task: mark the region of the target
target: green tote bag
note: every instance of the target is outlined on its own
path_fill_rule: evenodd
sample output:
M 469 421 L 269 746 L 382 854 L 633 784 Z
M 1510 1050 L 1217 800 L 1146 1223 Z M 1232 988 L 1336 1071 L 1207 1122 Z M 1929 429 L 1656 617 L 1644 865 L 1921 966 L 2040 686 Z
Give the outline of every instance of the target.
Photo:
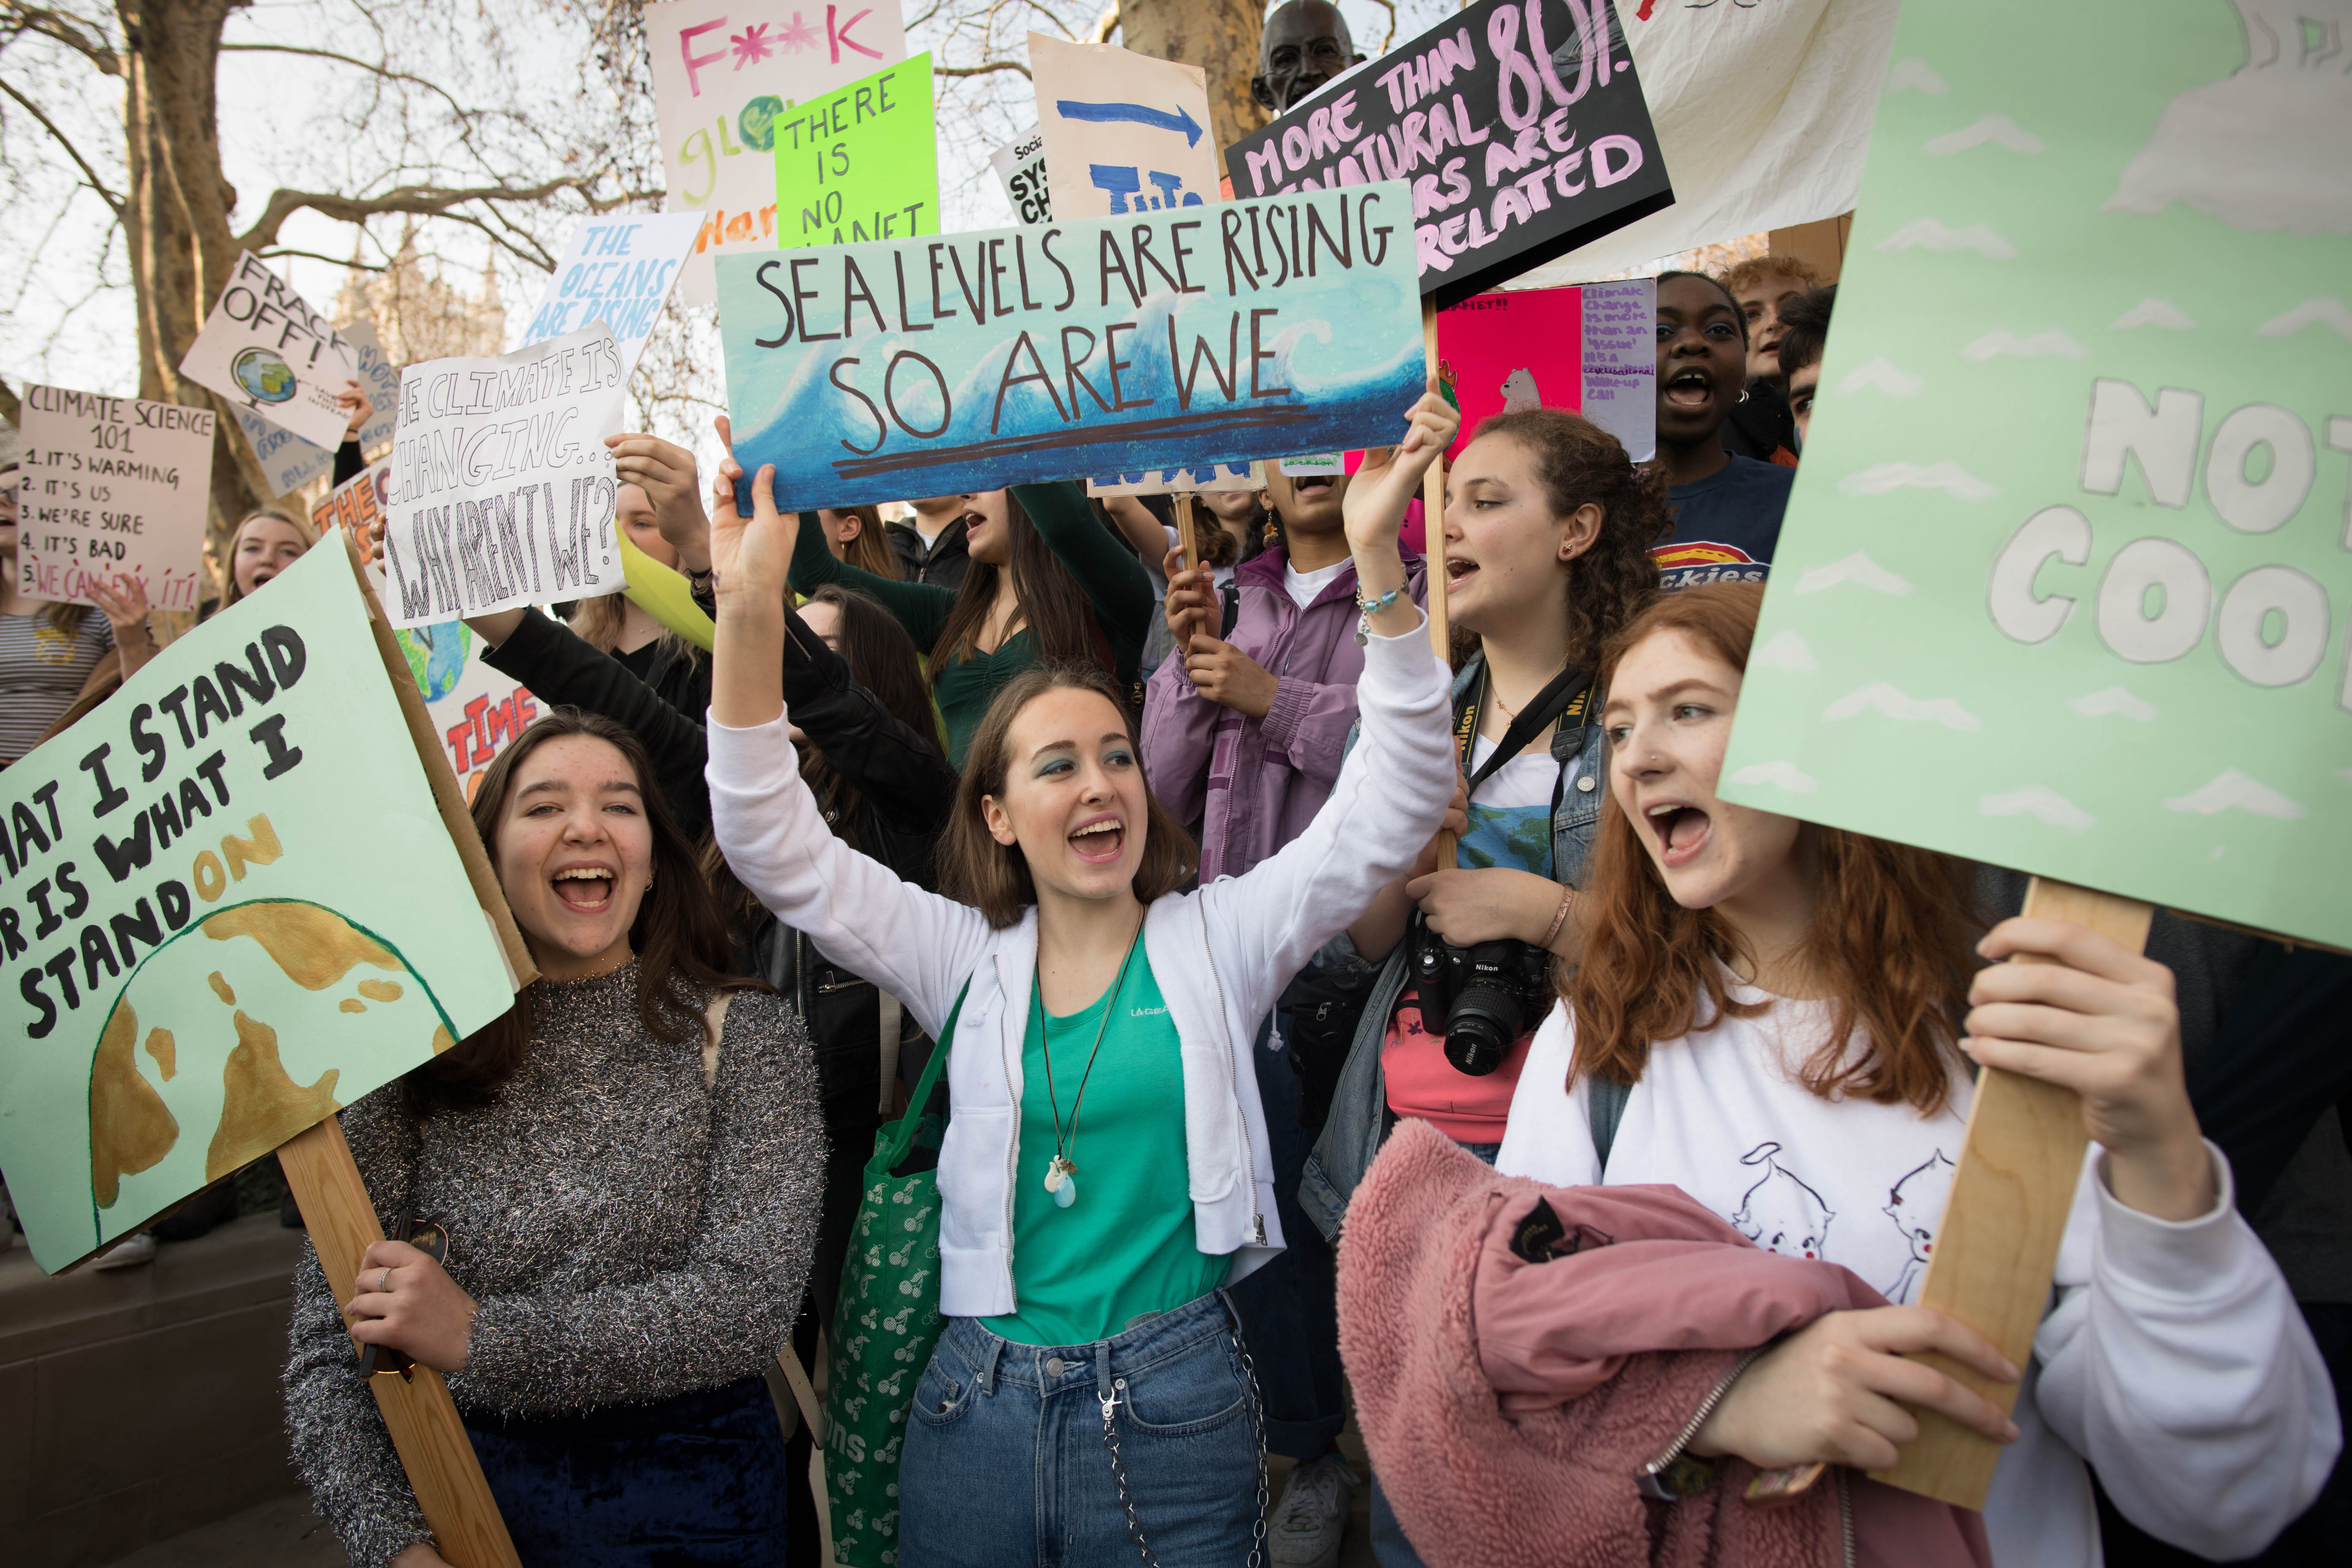
M 894 1568 L 898 1563 L 898 1469 L 908 1415 L 918 1381 L 944 1327 L 940 1307 L 940 1201 L 936 1168 L 947 1116 L 941 1077 L 963 998 L 961 994 L 915 1088 L 907 1114 L 881 1131 L 864 1173 L 864 1192 L 843 1273 L 839 1300 L 829 1346 L 825 1478 L 835 1560 L 845 1568 Z

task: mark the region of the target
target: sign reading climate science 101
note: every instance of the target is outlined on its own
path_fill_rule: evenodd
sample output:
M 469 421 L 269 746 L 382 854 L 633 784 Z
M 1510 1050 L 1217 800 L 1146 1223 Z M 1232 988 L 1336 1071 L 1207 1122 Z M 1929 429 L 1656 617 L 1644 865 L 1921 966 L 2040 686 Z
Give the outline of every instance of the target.
M 1614 9 L 1607 0 L 1484 0 L 1322 89 L 1262 131 L 1229 147 L 1226 161 L 1235 196 L 1256 196 L 1396 179 L 1411 181 L 1420 289 L 1443 309 L 1672 204 L 1668 174 Z

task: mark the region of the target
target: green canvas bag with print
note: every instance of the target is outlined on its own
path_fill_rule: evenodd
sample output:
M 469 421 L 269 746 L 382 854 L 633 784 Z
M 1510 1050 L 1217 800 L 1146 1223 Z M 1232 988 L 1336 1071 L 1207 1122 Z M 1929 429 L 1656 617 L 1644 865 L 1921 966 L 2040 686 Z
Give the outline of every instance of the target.
M 915 1387 L 945 1326 L 940 1309 L 940 1201 L 936 1166 L 948 1116 L 942 1074 L 964 995 L 960 994 L 915 1089 L 907 1113 L 877 1134 L 875 1151 L 865 1170 L 863 1194 L 845 1265 L 829 1352 L 824 1474 L 835 1561 L 845 1568 L 897 1568 L 899 1459 Z

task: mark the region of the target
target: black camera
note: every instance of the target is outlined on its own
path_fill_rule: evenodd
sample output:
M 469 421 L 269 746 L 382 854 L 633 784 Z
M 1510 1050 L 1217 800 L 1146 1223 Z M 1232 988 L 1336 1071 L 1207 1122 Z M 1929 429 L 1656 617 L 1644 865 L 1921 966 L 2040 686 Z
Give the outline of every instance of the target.
M 1426 1033 L 1443 1037 L 1447 1061 L 1465 1075 L 1483 1076 L 1496 1071 L 1528 1025 L 1551 999 L 1551 952 L 1522 941 L 1504 938 L 1462 948 L 1445 943 L 1416 911 L 1411 926 L 1412 973 Z

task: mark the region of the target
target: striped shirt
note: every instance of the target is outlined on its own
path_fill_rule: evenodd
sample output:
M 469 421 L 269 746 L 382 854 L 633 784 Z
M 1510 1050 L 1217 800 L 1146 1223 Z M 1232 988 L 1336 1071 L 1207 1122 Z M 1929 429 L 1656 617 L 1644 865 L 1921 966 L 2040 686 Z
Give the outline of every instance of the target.
M 43 733 L 70 708 L 93 669 L 115 646 L 112 627 L 103 613 L 86 607 L 78 631 L 61 632 L 51 624 L 45 608 L 28 615 L 0 614 L 0 762 L 15 762 L 31 750 Z

